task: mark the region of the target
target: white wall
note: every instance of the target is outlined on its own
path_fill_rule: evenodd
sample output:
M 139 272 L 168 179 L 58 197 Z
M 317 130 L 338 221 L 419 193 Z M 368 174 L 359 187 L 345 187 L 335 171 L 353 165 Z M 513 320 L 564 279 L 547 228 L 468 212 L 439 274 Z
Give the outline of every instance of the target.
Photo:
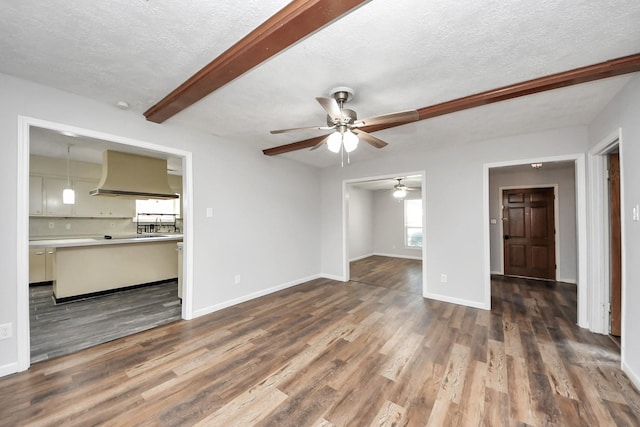
M 349 257 L 351 261 L 363 258 L 373 254 L 373 234 L 374 230 L 373 223 L 373 216 L 372 191 L 360 188 L 350 185 L 348 188 L 348 203 L 349 235 L 348 239 L 349 245 Z
M 320 270 L 320 173 L 316 170 L 282 158 L 264 156 L 259 149 L 247 147 L 207 134 L 181 128 L 168 122 L 160 125 L 148 122 L 139 113 L 118 110 L 116 107 L 0 74 L 0 91 L 3 101 L 0 105 L 0 141 L 4 163 L 0 171 L 0 190 L 8 202 L 3 205 L 3 219 L 0 223 L 0 234 L 4 239 L 5 250 L 0 258 L 0 323 L 11 323 L 15 334 L 17 318 L 18 263 L 16 226 L 19 222 L 16 205 L 19 182 L 18 169 L 18 116 L 21 115 L 152 143 L 193 153 L 193 248 L 193 306 L 196 316 L 251 295 L 255 295 L 317 276 Z M 0 341 L 0 376 L 16 370 L 18 344 L 14 333 L 13 338 Z M 207 207 L 213 207 L 214 217 L 206 218 L 205 212 Z M 241 284 L 234 284 L 235 274 L 241 274 Z
M 490 225 L 491 241 L 491 271 L 497 273 L 503 273 L 502 269 L 501 248 L 503 243 L 500 223 L 502 216 L 501 210 L 502 198 L 500 187 L 528 187 L 538 185 L 557 185 L 558 191 L 557 205 L 558 209 L 557 215 L 559 222 L 555 225 L 559 239 L 556 255 L 558 262 L 558 269 L 556 273 L 556 280 L 572 283 L 576 283 L 577 277 L 576 207 L 575 190 L 575 169 L 573 163 L 568 163 L 565 167 L 549 169 L 544 167 L 538 170 L 530 168 L 514 171 L 507 168 L 496 168 L 490 170 L 490 217 L 497 220 L 497 224 Z
M 426 230 L 425 235 L 426 255 L 425 259 L 427 295 L 433 298 L 479 307 L 489 308 L 490 300 L 485 284 L 490 271 L 485 271 L 483 225 L 484 206 L 483 193 L 483 165 L 489 163 L 582 153 L 586 152 L 587 140 L 586 127 L 575 127 L 495 139 L 467 144 L 439 143 L 436 148 L 377 160 L 358 162 L 356 158 L 348 167 L 327 168 L 322 171 L 322 272 L 328 276 L 345 277 L 342 241 L 342 184 L 344 180 L 389 175 L 401 170 L 425 171 L 425 201 Z M 440 283 L 440 273 L 448 274 L 447 284 Z M 416 132 L 416 139 L 422 134 L 428 136 L 428 132 Z
M 634 328 L 640 323 L 640 264 L 640 222 L 632 221 L 632 208 L 640 203 L 640 132 L 640 76 L 636 76 L 619 93 L 602 113 L 589 125 L 589 146 L 594 146 L 621 129 L 620 149 L 621 157 L 623 254 L 622 352 L 623 368 L 640 389 L 640 336 Z
M 392 196 L 392 192 L 388 190 L 379 190 L 374 192 L 373 202 L 374 216 L 374 224 L 373 228 L 374 232 L 373 243 L 375 253 L 380 255 L 419 259 L 423 258 L 421 248 L 406 248 L 404 236 L 404 203 Z M 420 199 L 421 195 L 421 191 L 417 190 L 407 192 L 406 199 Z

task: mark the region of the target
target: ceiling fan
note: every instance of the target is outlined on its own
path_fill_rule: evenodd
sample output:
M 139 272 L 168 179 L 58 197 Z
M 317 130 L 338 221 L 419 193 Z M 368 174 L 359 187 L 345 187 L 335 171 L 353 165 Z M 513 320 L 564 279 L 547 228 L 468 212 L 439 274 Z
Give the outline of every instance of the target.
M 418 190 L 417 188 L 412 188 L 408 187 L 400 181 L 405 178 L 403 177 L 399 177 L 401 178 L 395 178 L 393 179 L 397 180 L 397 184 L 393 186 L 393 197 L 400 199 L 402 199 L 407 196 L 407 191 L 411 191 Z
M 349 153 L 356 149 L 360 139 L 377 148 L 381 148 L 389 144 L 359 128 L 367 126 L 396 123 L 406 123 L 418 120 L 418 111 L 410 110 L 398 112 L 362 119 L 358 119 L 355 111 L 344 108 L 344 104 L 352 100 L 355 91 L 348 87 L 337 87 L 331 90 L 331 97 L 315 97 L 327 113 L 327 125 L 274 130 L 270 132 L 274 134 L 311 130 L 334 130 L 310 150 L 314 150 L 326 143 L 330 151 L 337 153 L 343 150 Z

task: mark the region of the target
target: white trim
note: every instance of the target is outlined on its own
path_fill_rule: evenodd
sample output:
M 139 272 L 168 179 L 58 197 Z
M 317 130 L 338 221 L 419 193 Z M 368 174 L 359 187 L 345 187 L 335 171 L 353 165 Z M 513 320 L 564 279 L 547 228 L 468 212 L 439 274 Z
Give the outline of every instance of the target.
M 18 363 L 11 363 L 4 365 L 0 366 L 0 377 L 6 376 L 17 372 L 20 371 L 19 366 L 18 368 Z
M 63 124 L 19 115 L 18 119 L 17 178 L 18 186 L 17 203 L 17 314 L 16 336 L 17 344 L 17 370 L 22 371 L 28 369 L 30 365 L 30 346 L 28 280 L 28 245 L 29 235 L 28 231 L 29 177 L 29 162 L 30 148 L 29 131 L 31 126 L 62 132 L 67 131 L 78 135 L 107 141 L 116 144 L 128 145 L 181 157 L 183 161 L 183 193 L 182 197 L 183 209 L 184 272 L 182 319 L 193 319 L 193 255 L 193 213 L 192 152 L 133 139 Z
M 292 287 L 300 285 L 319 278 L 325 278 L 325 276 L 319 275 L 314 275 L 299 279 L 269 288 L 258 291 L 245 295 L 204 308 L 196 310 L 194 313 L 194 317 L 200 317 L 244 302 L 270 294 Z M 337 280 L 332 278 L 331 278 L 333 280 Z
M 629 378 L 633 383 L 637 389 L 640 389 L 640 375 L 636 372 L 623 360 L 621 364 L 622 365 L 622 369 Z
M 336 281 L 342 282 L 346 282 L 349 280 L 344 280 L 344 278 L 340 276 L 336 275 L 328 274 L 319 274 L 317 278 L 323 278 Z
M 373 255 L 386 257 L 397 258 L 405 259 L 418 260 L 422 260 L 422 258 L 418 256 L 404 255 L 399 254 L 383 253 L 376 253 L 378 252 L 371 254 Z
M 349 262 L 353 262 L 370 257 L 376 255 L 375 253 L 371 253 L 367 254 L 350 259 Z
M 480 303 L 477 301 L 467 300 L 465 299 L 455 298 L 434 293 L 428 293 L 424 296 L 427 298 L 443 302 L 452 303 L 465 306 L 486 310 L 490 310 L 492 308 L 484 303 Z
M 617 129 L 590 149 L 587 154 L 589 169 L 588 173 L 589 185 L 589 242 L 589 287 L 590 301 L 589 308 L 590 330 L 595 333 L 608 334 L 610 330 L 610 318 L 606 309 L 610 300 L 609 241 L 608 189 L 606 171 L 606 159 L 604 155 L 618 145 L 620 152 L 620 163 L 622 168 L 621 129 Z M 621 226 L 624 227 L 623 217 L 623 194 L 622 172 L 621 168 Z M 624 285 L 624 249 L 622 255 L 622 282 Z M 624 230 L 620 231 L 624 240 Z M 625 354 L 621 350 L 621 355 Z
M 589 296 L 587 286 L 587 261 L 586 250 L 587 246 L 586 215 L 586 200 L 584 154 L 579 153 L 558 156 L 522 159 L 491 163 L 484 163 L 483 168 L 483 213 L 484 261 L 485 305 L 490 306 L 491 293 L 490 276 L 491 272 L 490 261 L 490 223 L 489 200 L 489 170 L 493 168 L 543 162 L 574 161 L 576 176 L 576 205 L 577 253 L 578 268 L 577 275 L 577 285 L 578 300 L 577 305 L 578 325 L 582 327 L 588 327 L 587 307 Z
M 561 259 L 559 255 L 560 241 L 560 232 L 561 234 L 559 215 L 559 188 L 557 183 L 555 184 L 540 184 L 504 186 L 498 187 L 498 205 L 502 206 L 502 194 L 504 190 L 515 189 L 546 188 L 553 188 L 554 196 L 554 227 L 555 231 L 554 240 L 554 253 L 556 269 L 555 271 L 556 281 L 561 264 Z M 500 270 L 504 275 L 504 243 L 500 245 Z M 504 235 L 504 221 L 500 220 L 499 224 L 500 237 Z

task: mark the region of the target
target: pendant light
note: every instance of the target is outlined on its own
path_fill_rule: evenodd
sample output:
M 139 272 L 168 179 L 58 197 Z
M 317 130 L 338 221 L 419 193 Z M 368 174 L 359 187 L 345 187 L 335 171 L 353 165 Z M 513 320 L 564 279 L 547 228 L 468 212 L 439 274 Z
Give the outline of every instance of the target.
M 75 193 L 71 186 L 70 179 L 70 144 L 67 147 L 67 185 L 63 192 L 62 199 L 63 197 L 63 204 L 75 204 Z

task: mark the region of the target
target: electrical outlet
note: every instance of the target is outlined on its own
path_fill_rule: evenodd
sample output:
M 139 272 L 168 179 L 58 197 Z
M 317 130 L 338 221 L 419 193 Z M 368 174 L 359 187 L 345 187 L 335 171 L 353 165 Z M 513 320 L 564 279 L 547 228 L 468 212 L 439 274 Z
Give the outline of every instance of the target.
M 0 325 L 0 340 L 3 339 L 7 339 L 12 337 L 12 324 L 10 323 L 6 323 L 8 324 L 4 324 Z
M 71 228 L 71 224 L 69 223 L 68 222 L 65 226 L 66 230 L 70 230 Z
M 48 224 L 48 228 L 50 229 L 54 229 L 55 227 L 55 223 L 53 222 L 49 222 Z
M 440 277 L 440 282 L 443 283 L 447 283 L 448 279 L 447 274 L 441 274 Z
M 234 280 L 235 284 L 240 284 L 241 280 L 241 277 L 238 273 L 236 276 L 235 274 Z

